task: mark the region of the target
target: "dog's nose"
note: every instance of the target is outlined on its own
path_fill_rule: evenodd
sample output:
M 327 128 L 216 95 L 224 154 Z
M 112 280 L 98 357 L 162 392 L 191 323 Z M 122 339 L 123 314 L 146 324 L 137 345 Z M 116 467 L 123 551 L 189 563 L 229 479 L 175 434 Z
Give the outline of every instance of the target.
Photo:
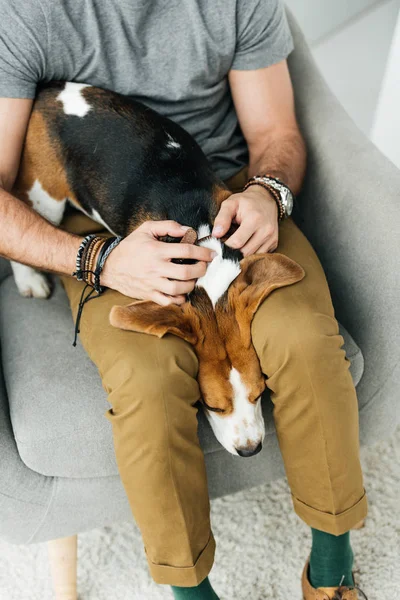
M 248 457 L 253 456 L 257 454 L 261 451 L 262 447 L 262 442 L 258 442 L 260 443 L 256 446 L 252 448 L 240 449 L 236 449 L 237 453 L 242 457 Z

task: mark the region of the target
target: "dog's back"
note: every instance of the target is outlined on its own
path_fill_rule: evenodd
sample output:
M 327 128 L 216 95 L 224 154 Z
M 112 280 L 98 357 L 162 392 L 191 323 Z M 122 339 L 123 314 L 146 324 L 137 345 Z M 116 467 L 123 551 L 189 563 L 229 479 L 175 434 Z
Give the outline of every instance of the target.
M 172 219 L 197 229 L 203 224 L 211 224 L 221 202 L 229 193 L 215 175 L 201 149 L 191 136 L 180 126 L 133 99 L 110 91 L 75 83 L 53 82 L 40 88 L 33 109 L 14 193 L 20 198 L 33 204 L 35 209 L 56 224 L 60 222 L 63 210 L 62 206 L 67 198 L 74 204 L 95 219 L 105 224 L 111 232 L 124 236 L 146 220 Z M 59 204 L 52 207 L 51 200 Z

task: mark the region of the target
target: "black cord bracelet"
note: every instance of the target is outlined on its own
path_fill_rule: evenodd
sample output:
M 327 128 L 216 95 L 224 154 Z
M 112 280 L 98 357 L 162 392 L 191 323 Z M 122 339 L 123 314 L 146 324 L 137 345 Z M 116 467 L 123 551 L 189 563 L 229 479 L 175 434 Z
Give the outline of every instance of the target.
M 106 260 L 112 251 L 120 242 L 123 238 L 114 236 L 106 239 L 99 253 L 94 271 L 94 287 L 97 292 L 101 294 L 104 290 L 104 288 L 100 283 L 100 276 L 104 266 Z
M 82 269 L 82 256 L 88 245 L 92 242 L 96 235 L 88 235 L 82 242 L 78 250 L 77 261 L 77 270 L 72 275 L 76 277 L 78 281 L 86 280 L 86 284 L 82 291 L 79 303 L 75 326 L 75 332 L 73 346 L 76 347 L 77 337 L 80 332 L 80 322 L 84 306 L 87 302 L 99 296 L 105 291 L 106 287 L 100 285 L 100 276 L 107 258 L 115 247 L 119 244 L 122 239 L 121 237 L 115 237 L 106 238 L 100 249 L 96 264 L 95 270 Z M 94 285 L 88 282 L 86 278 L 89 274 L 93 275 L 94 281 Z M 88 288 L 91 288 L 86 297 L 85 293 Z M 93 296 L 94 292 L 96 292 L 97 296 Z
M 96 234 L 90 234 L 85 237 L 82 241 L 78 249 L 76 260 L 76 270 L 73 274 L 77 279 L 78 281 L 82 281 L 83 279 L 82 260 L 82 256 L 86 248 L 92 239 L 96 238 Z

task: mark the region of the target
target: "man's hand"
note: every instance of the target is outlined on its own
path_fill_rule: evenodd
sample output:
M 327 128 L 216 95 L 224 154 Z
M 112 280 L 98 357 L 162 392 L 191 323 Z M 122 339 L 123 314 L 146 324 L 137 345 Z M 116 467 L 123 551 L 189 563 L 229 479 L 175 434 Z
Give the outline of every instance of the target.
M 162 242 L 158 238 L 167 235 L 174 237 L 182 237 L 188 228 L 181 225 L 174 221 L 147 221 L 125 238 L 112 252 L 106 262 L 101 277 L 101 283 L 122 293 L 133 298 L 151 300 L 161 305 L 167 305 L 171 303 L 182 304 L 186 300 L 185 295 L 193 290 L 197 278 L 205 275 L 207 263 L 211 261 L 216 253 L 207 248 L 183 243 L 170 243 Z M 200 261 L 195 264 L 180 264 L 172 263 L 171 259 L 193 259 Z
M 234 194 L 222 202 L 220 210 L 214 222 L 213 235 L 220 237 L 226 234 L 233 222 L 240 226 L 235 233 L 226 240 L 226 244 L 233 248 L 240 249 L 245 256 L 257 253 L 273 252 L 278 244 L 278 207 L 272 195 L 267 190 L 260 186 L 252 185 L 244 192 Z

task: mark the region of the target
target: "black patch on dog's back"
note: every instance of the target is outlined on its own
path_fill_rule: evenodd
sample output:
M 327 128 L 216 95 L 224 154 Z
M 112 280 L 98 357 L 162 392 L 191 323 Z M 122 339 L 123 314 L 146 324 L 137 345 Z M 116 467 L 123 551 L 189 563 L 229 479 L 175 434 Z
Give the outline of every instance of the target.
M 64 82 L 53 82 L 40 88 L 35 107 L 45 116 L 50 135 L 59 144 L 69 184 L 85 211 L 91 214 L 94 209 L 115 233 L 125 236 L 141 222 L 150 218 L 158 220 L 171 219 L 196 229 L 203 223 L 208 223 L 213 215 L 213 187 L 218 181 L 199 145 L 182 127 L 130 97 L 94 87 L 83 88 L 80 92 L 92 109 L 83 117 L 65 114 L 62 103 L 55 98 L 64 88 Z M 170 147 L 171 138 L 179 147 Z

